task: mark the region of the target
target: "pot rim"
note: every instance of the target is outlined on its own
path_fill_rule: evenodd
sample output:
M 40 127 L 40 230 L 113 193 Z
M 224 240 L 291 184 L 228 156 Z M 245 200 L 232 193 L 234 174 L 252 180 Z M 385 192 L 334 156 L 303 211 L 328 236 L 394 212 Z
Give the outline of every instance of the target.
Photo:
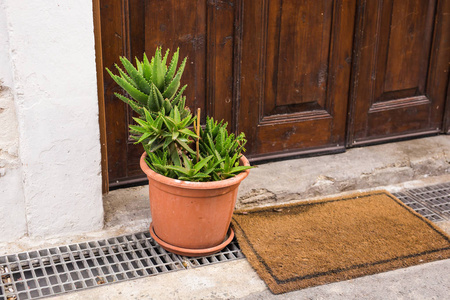
M 147 175 L 148 179 L 152 179 L 161 183 L 172 186 L 180 187 L 188 189 L 212 189 L 223 188 L 238 184 L 247 177 L 250 171 L 249 169 L 246 170 L 233 177 L 223 180 L 218 181 L 198 182 L 187 181 L 176 179 L 170 178 L 155 172 L 149 167 L 145 161 L 145 156 L 146 158 L 147 154 L 145 150 L 140 159 L 140 166 L 142 171 Z M 241 165 L 246 166 L 251 166 L 248 160 L 243 154 L 240 159 Z

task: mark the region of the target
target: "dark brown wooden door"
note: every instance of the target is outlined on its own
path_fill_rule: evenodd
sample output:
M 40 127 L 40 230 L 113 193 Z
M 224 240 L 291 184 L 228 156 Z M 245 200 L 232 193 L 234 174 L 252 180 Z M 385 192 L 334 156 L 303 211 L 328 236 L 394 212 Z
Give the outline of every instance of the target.
M 186 93 L 188 106 L 194 110 L 199 107 L 207 114 L 228 121 L 230 131 L 245 132 L 249 141 L 247 156 L 254 161 L 312 153 L 327 153 L 344 150 L 348 147 L 411 136 L 450 131 L 450 103 L 445 107 L 447 96 L 450 55 L 450 0 L 232 0 L 228 1 L 208 0 L 94 0 L 100 3 L 100 21 L 102 66 L 112 69 L 120 56 L 141 59 L 143 51 L 152 56 L 157 46 L 174 50 L 179 46 L 182 55 L 189 57 L 181 84 L 189 84 Z M 138 163 L 142 149 L 129 139 L 128 130 L 133 115 L 129 108 L 112 94 L 121 89 L 103 72 L 104 103 L 109 182 L 111 187 L 146 181 Z
M 447 86 L 450 57 L 450 31 L 448 19 L 450 1 L 406 0 L 399 1 L 391 0 L 377 1 L 363 0 L 358 7 L 357 24 L 355 40 L 355 59 L 350 116 L 348 141 L 349 145 L 356 145 L 430 133 L 437 133 L 441 131 Z
M 238 130 L 246 133 L 249 139 L 249 151 L 248 156 L 254 160 L 288 156 L 301 153 L 344 149 L 348 94 L 350 78 L 355 1 L 280 1 L 256 0 L 243 2 L 243 30 L 241 51 L 240 100 L 238 123 Z

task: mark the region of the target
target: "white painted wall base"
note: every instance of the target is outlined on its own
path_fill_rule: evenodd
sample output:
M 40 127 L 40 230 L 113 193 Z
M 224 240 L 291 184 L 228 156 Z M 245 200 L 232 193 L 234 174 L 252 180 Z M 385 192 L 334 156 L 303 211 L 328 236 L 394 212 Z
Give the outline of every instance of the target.
M 3 86 L 12 91 L 11 96 L 0 95 L 0 103 L 13 96 L 15 116 L 8 115 L 19 125 L 13 130 L 10 122 L 0 122 L 0 131 L 7 130 L 14 133 L 6 139 L 0 139 L 0 157 L 10 143 L 18 143 L 18 153 L 9 158 L 2 171 L 4 175 L 0 176 L 0 206 L 11 208 L 7 216 L 0 210 L 1 242 L 27 233 L 34 237 L 83 232 L 100 229 L 103 225 L 103 212 L 101 182 L 101 161 L 98 114 L 92 4 L 92 0 L 72 1 L 31 1 L 0 0 L 0 61 L 1 65 L 0 78 Z M 12 221 L 14 229 L 7 227 Z
M 27 233 L 26 214 L 26 210 L 23 192 L 21 167 L 18 155 L 18 126 L 16 118 L 14 102 L 13 96 L 8 88 L 2 87 L 0 81 L 0 233 L 0 242 L 11 241 L 21 237 Z
M 1 205 L 0 216 L 0 225 L 1 231 L 0 238 L 0 242 L 4 242 L 13 241 L 23 236 L 27 233 L 25 206 L 22 188 L 22 177 L 21 170 L 17 168 L 2 169 L 4 173 L 0 174 L 0 201 Z

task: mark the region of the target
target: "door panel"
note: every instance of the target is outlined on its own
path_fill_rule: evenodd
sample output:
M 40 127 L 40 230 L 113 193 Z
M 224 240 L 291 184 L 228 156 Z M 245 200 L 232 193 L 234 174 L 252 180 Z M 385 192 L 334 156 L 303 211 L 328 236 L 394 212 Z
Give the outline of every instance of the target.
M 351 114 L 349 122 L 349 145 L 356 145 L 409 136 L 433 133 L 441 131 L 446 82 L 449 59 L 448 42 L 444 35 L 442 24 L 445 9 L 444 5 L 448 5 L 448 1 L 407 0 L 403 1 L 385 0 L 383 1 L 361 1 L 359 7 L 355 54 L 356 59 L 354 67 Z
M 353 24 L 355 5 L 355 1 L 276 1 L 260 0 L 258 1 L 243 1 L 243 30 L 241 56 L 240 108 L 238 114 L 238 131 L 244 131 L 249 139 L 247 156 L 254 160 L 287 156 L 300 153 L 344 148 L 345 129 L 351 57 Z
M 278 43 L 268 43 L 266 58 L 266 73 L 267 83 L 265 92 L 266 96 L 264 116 L 278 114 L 283 111 L 292 112 L 301 108 L 302 104 L 308 103 L 310 107 L 315 106 L 320 109 L 325 106 L 328 65 L 330 45 L 331 27 L 333 5 L 332 1 L 325 2 L 317 1 L 304 3 L 297 1 L 286 1 L 282 4 L 278 1 L 269 1 L 267 41 L 278 41 Z M 316 47 L 305 47 L 305 45 L 313 45 Z M 269 72 L 276 68 L 278 72 Z

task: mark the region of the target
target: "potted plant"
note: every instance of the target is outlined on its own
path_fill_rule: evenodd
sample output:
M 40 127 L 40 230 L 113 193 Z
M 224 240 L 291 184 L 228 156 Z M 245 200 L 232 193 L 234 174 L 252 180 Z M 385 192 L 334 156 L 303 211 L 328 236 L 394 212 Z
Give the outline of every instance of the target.
M 136 142 L 141 144 L 145 150 L 140 159 L 140 167 L 147 175 L 149 182 L 149 195 L 152 218 L 150 229 L 151 236 L 166 250 L 186 256 L 202 256 L 220 251 L 233 239 L 234 233 L 230 227 L 230 223 L 236 200 L 239 183 L 249 174 L 250 164 L 242 154 L 246 141 L 244 133 L 237 135 L 227 133 L 227 123 L 217 121 L 207 116 L 205 127 L 200 126 L 200 108 L 195 117 L 185 105 L 186 99 L 183 95 L 186 85 L 180 88 L 180 81 L 186 62 L 185 57 L 177 71 L 179 49 L 173 55 L 168 66 L 169 49 L 163 57 L 159 47 L 150 62 L 145 54 L 142 61 L 136 60 L 136 67 L 124 57 L 120 57 L 124 70 L 116 65 L 119 75 L 115 75 L 107 69 L 112 78 L 127 92 L 130 97 L 115 93 L 117 97 L 129 105 L 140 117 L 134 118 L 136 125 L 130 125 L 131 136 Z M 189 128 L 192 124 L 194 131 Z

